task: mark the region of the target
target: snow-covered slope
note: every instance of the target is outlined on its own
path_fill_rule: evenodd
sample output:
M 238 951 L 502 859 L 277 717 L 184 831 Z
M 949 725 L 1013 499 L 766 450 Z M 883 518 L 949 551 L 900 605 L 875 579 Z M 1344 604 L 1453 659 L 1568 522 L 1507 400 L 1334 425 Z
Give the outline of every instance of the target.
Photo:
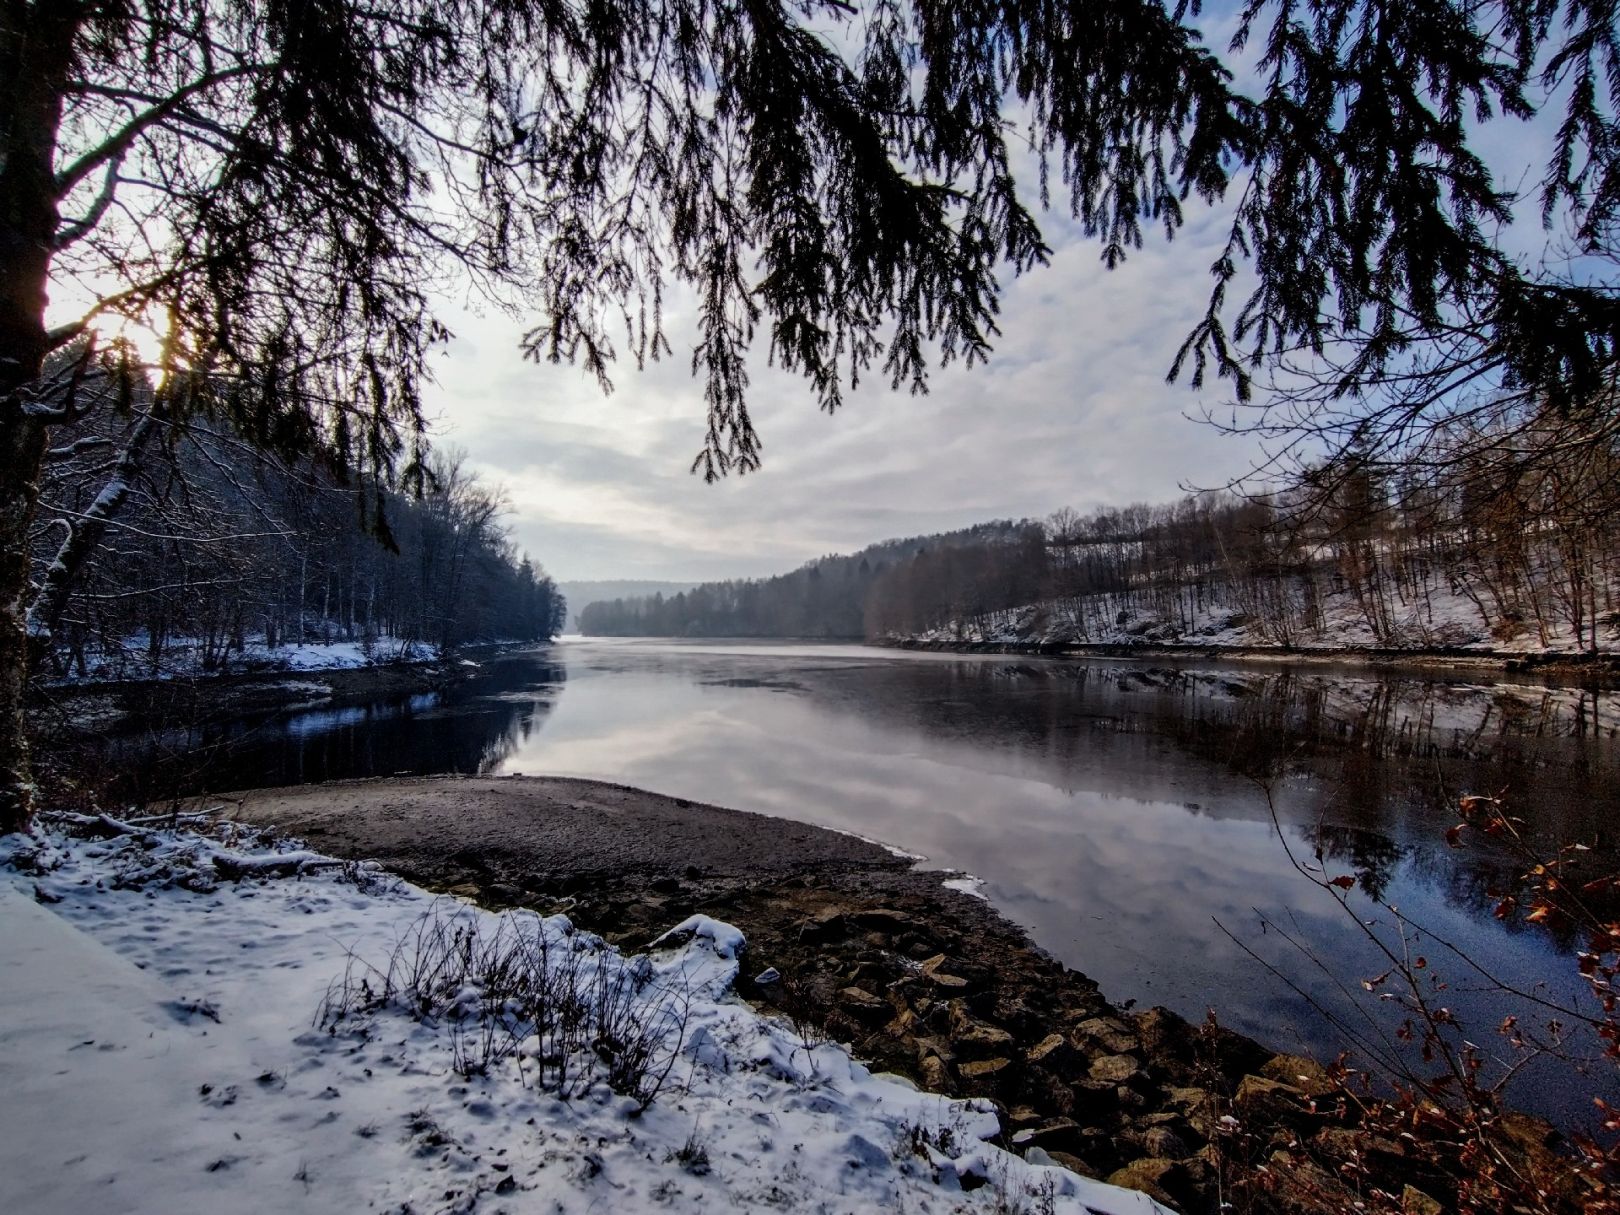
M 489 913 L 284 845 L 103 823 L 113 839 L 71 838 L 58 830 L 0 840 L 0 1167 L 6 1210 L 14 1215 L 97 1212 L 357 1212 L 588 1211 L 1003 1212 L 1156 1215 L 1149 1198 L 1009 1155 L 985 1142 L 998 1128 L 988 1106 L 918 1092 L 900 1079 L 872 1075 L 837 1045 L 810 1045 L 732 996 L 742 934 L 715 921 L 692 920 L 643 960 L 624 957 L 561 917 Z M 399 942 L 420 940 L 425 927 L 490 939 L 502 933 L 550 948 L 549 958 L 609 976 L 608 991 L 679 991 L 682 1017 L 660 1025 L 672 1068 L 650 1106 L 609 1086 L 589 1056 L 576 1061 L 574 1096 L 565 1100 L 542 1081 L 552 1045 L 542 1037 L 480 1076 L 461 1065 L 478 1041 L 482 992 L 468 988 L 423 1016 L 355 981 L 387 972 Z

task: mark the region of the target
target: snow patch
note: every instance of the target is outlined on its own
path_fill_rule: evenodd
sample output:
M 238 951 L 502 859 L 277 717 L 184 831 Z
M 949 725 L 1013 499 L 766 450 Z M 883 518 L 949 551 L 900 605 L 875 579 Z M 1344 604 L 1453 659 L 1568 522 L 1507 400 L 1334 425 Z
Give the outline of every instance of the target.
M 835 1044 L 812 1045 L 737 999 L 731 989 L 744 939 L 737 928 L 697 915 L 666 935 L 656 955 L 630 959 L 560 917 L 487 912 L 250 832 L 162 829 L 141 820 L 83 818 L 71 827 L 0 839 L 0 1092 L 0 1163 L 8 1209 L 38 1215 L 103 1210 L 156 1215 L 199 1210 L 318 1213 L 663 1210 L 690 1215 L 731 1208 L 837 1212 L 1050 1210 L 1061 1215 L 1162 1215 L 1148 1197 L 1011 1155 L 985 1143 L 1000 1130 L 989 1103 L 948 1099 L 872 1073 Z M 491 939 L 546 943 L 615 993 L 677 982 L 686 994 L 673 1073 L 651 1106 L 594 1082 L 564 1100 L 533 1080 L 548 1061 L 545 1041 L 480 1073 L 465 1066 L 484 1029 L 502 1014 L 486 989 L 464 982 L 428 1011 L 374 998 L 365 1016 L 315 1021 L 344 979 L 409 966 L 411 931 L 433 924 Z

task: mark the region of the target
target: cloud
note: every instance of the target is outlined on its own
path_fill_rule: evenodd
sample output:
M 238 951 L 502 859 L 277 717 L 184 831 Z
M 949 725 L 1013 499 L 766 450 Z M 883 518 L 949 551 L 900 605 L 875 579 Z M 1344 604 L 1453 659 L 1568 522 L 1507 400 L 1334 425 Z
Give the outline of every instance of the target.
M 459 336 L 442 361 L 432 401 L 441 441 L 462 445 L 477 468 L 509 489 L 516 539 L 559 577 L 709 578 L 777 573 L 823 553 L 851 550 L 884 538 L 956 528 L 991 518 L 1042 516 L 1065 504 L 1076 508 L 1175 497 L 1185 484 L 1218 484 L 1245 468 L 1254 451 L 1185 416 L 1223 398 L 1163 382 L 1177 346 L 1201 313 L 1211 261 L 1225 230 L 1217 215 L 1197 214 L 1172 244 L 1156 240 L 1113 273 L 1101 267 L 1096 248 L 1060 217 L 1048 216 L 1053 263 L 1006 285 L 997 351 L 987 366 L 936 370 L 927 396 L 892 391 L 880 378 L 864 384 L 835 416 L 819 412 L 803 384 L 755 360 L 751 408 L 764 439 L 764 467 L 759 473 L 709 486 L 686 471 L 704 436 L 702 387 L 689 373 L 690 307 L 670 311 L 676 355 L 641 372 L 622 365 L 608 397 L 575 368 L 523 363 L 516 345 L 523 326 L 506 318 L 463 314 L 451 320 Z

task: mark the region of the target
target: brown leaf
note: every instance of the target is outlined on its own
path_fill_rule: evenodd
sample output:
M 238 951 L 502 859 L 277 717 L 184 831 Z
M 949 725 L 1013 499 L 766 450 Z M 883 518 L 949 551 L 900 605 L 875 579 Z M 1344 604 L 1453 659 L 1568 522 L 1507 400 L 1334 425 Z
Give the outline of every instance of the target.
M 1351 889 L 1355 884 L 1355 878 L 1350 875 L 1341 875 L 1331 880 L 1330 885 L 1343 889 Z

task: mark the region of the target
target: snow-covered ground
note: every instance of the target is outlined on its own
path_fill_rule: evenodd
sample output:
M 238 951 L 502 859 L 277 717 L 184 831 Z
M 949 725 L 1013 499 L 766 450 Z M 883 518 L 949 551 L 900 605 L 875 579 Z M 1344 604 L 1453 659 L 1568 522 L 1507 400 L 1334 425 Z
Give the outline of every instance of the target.
M 259 837 L 112 825 L 112 838 L 74 837 L 56 828 L 0 838 L 0 1165 L 4 1210 L 19 1215 L 86 1212 L 520 1212 L 779 1210 L 799 1212 L 1002 1212 L 1156 1215 L 1150 1199 L 991 1147 L 998 1120 L 985 1104 L 920 1093 L 901 1079 L 871 1074 L 835 1044 L 810 1045 L 731 994 L 744 942 L 736 929 L 695 916 L 644 957 L 627 958 L 561 917 L 489 912 Z M 488 957 L 497 942 L 588 1002 L 536 1034 L 515 1000 L 458 974 L 405 976 L 425 958 Z M 660 1093 L 646 1105 L 647 1088 L 667 1069 Z
M 1266 605 L 1239 602 L 1225 583 L 1214 583 L 1200 595 L 1184 589 L 1169 607 L 1152 607 L 1146 595 L 1106 593 L 1046 601 L 954 621 L 917 635 L 921 641 L 960 642 L 1248 647 L 1453 649 L 1519 653 L 1568 652 L 1590 650 L 1589 634 L 1578 645 L 1568 624 L 1549 612 L 1546 643 L 1533 622 L 1520 622 L 1515 631 L 1493 634 L 1478 603 L 1437 576 L 1422 585 L 1420 593 L 1392 594 L 1387 604 L 1375 609 L 1345 590 L 1319 587 L 1317 624 L 1308 628 L 1296 624 L 1306 617 L 1299 585 L 1267 584 L 1274 601 Z M 1599 650 L 1620 652 L 1620 628 L 1613 621 L 1599 625 Z M 1373 627 L 1370 611 L 1383 611 L 1383 629 Z
M 436 655 L 433 646 L 384 636 L 368 641 L 309 642 L 268 646 L 262 636 L 249 637 L 242 647 L 205 661 L 205 647 L 197 639 L 181 638 L 167 640 L 155 662 L 144 636 L 132 636 L 119 643 L 86 652 L 82 671 L 77 661 L 66 662 L 62 683 L 89 683 L 121 680 L 186 678 L 204 674 L 287 671 L 292 672 L 344 670 L 370 666 L 429 660 Z

